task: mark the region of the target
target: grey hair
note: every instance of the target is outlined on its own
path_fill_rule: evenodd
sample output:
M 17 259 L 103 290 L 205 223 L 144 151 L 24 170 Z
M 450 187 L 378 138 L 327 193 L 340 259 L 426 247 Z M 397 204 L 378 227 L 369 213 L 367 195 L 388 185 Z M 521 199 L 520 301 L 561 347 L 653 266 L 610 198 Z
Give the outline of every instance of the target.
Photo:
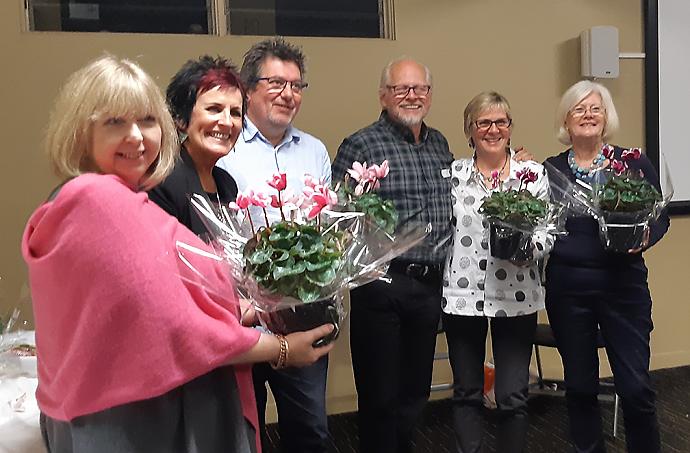
M 405 61 L 410 61 L 415 63 L 423 67 L 425 71 L 425 75 L 427 83 L 430 87 L 433 83 L 432 76 L 430 69 L 425 65 L 410 57 L 405 56 L 401 56 L 388 62 L 386 66 L 383 68 L 380 79 L 379 91 L 384 90 L 389 83 L 390 79 L 390 74 L 393 67 L 398 64 Z
M 578 104 L 593 92 L 600 95 L 605 112 L 605 124 L 602 133 L 602 139 L 605 143 L 619 128 L 619 118 L 610 93 L 606 87 L 599 83 L 587 80 L 583 80 L 576 83 L 566 90 L 561 99 L 556 113 L 555 122 L 555 128 L 557 137 L 560 142 L 566 145 L 571 145 L 572 141 L 569 132 L 565 126 L 565 122 L 570 111 Z

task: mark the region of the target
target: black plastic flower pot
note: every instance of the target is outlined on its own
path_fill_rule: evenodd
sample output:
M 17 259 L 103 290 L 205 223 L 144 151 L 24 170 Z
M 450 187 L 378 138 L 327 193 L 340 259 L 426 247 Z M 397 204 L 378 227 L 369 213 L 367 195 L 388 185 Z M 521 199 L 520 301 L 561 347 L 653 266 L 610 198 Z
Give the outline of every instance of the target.
M 513 263 L 517 265 L 526 265 L 534 260 L 533 246 L 532 243 L 532 235 L 523 233 L 520 239 L 518 247 L 514 255 L 510 258 Z
M 493 257 L 501 259 L 509 259 L 515 256 L 519 249 L 523 239 L 524 234 L 520 231 L 510 227 L 491 223 L 490 226 L 490 236 L 489 240 L 490 244 L 490 253 Z
M 338 338 L 340 330 L 340 314 L 343 309 L 339 298 L 335 295 L 334 297 L 318 300 L 313 302 L 296 305 L 269 312 L 258 312 L 258 316 L 263 326 L 271 332 L 275 334 L 285 335 L 296 332 L 309 330 L 329 323 L 334 325 L 334 330 L 326 336 L 318 340 L 314 344 L 315 347 L 326 345 Z
M 645 232 L 648 226 L 647 218 L 647 213 L 605 212 L 600 221 L 600 238 L 602 243 L 607 250 L 622 253 L 626 253 L 630 250 L 639 248 L 643 245 Z

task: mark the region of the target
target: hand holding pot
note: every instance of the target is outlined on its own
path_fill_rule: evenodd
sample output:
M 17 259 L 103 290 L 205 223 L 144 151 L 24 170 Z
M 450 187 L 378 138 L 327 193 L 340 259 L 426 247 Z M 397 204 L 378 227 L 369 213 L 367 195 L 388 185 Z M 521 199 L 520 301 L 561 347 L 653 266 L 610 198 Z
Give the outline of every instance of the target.
M 287 366 L 301 367 L 311 365 L 323 356 L 329 353 L 334 347 L 334 342 L 329 343 L 324 346 L 316 347 L 312 346 L 315 342 L 331 333 L 334 328 L 333 324 L 325 324 L 316 328 L 306 331 L 292 333 L 284 336 L 288 343 L 288 348 Z

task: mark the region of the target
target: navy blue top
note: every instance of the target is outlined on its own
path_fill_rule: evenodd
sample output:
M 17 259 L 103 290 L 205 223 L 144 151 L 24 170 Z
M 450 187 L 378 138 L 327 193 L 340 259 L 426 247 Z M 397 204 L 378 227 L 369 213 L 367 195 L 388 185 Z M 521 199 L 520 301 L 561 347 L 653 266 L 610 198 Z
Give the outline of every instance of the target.
M 591 217 L 573 216 L 567 219 L 566 223 L 567 235 L 558 237 L 551 252 L 547 267 L 547 272 L 555 266 L 565 266 L 583 271 L 584 273 L 601 280 L 602 284 L 609 286 L 617 281 L 634 279 L 639 282 L 646 282 L 647 270 L 641 253 L 634 254 L 613 252 L 605 249 L 599 238 L 599 227 L 597 221 Z M 640 159 L 628 161 L 629 167 L 634 170 L 642 170 L 645 178 L 661 192 L 658 174 L 653 166 L 643 154 Z M 647 249 L 659 241 L 668 230 L 671 222 L 665 209 L 658 219 L 650 222 L 650 237 Z M 546 161 L 574 182 L 575 177 L 569 167 L 567 158 L 569 149 L 557 155 L 549 158 Z M 622 148 L 615 147 L 615 159 L 621 159 Z M 571 279 L 571 284 L 577 284 L 579 279 Z M 548 172 L 552 172 L 553 168 L 547 167 Z

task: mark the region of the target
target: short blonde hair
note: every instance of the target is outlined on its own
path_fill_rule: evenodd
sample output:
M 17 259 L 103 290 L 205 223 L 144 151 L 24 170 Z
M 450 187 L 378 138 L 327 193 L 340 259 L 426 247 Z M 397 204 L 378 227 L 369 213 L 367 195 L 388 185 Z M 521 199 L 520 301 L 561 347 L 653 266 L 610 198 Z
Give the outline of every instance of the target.
M 555 126 L 557 138 L 562 143 L 566 145 L 571 145 L 572 141 L 569 133 L 565 126 L 565 122 L 568 114 L 573 108 L 588 96 L 593 93 L 597 93 L 601 98 L 603 106 L 605 110 L 605 124 L 602 133 L 602 139 L 605 143 L 618 129 L 619 125 L 619 118 L 610 93 L 606 87 L 599 83 L 587 80 L 583 80 L 576 83 L 566 90 L 561 99 L 556 113 Z
M 485 91 L 475 96 L 466 106 L 463 116 L 464 120 L 463 124 L 465 136 L 471 141 L 471 129 L 473 124 L 484 111 L 494 108 L 499 108 L 503 110 L 508 118 L 512 121 L 512 117 L 510 105 L 507 99 L 500 94 L 494 91 Z
M 46 146 L 55 174 L 64 179 L 77 176 L 83 173 L 96 171 L 89 157 L 93 123 L 104 116 L 117 116 L 138 118 L 153 115 L 161 128 L 162 136 L 159 154 L 148 170 L 140 189 L 148 190 L 159 183 L 171 172 L 179 152 L 179 146 L 176 129 L 166 106 L 164 98 L 159 88 L 147 73 L 136 64 L 128 60 L 106 55 L 93 61 L 70 76 L 58 95 L 50 120 L 46 137 Z

